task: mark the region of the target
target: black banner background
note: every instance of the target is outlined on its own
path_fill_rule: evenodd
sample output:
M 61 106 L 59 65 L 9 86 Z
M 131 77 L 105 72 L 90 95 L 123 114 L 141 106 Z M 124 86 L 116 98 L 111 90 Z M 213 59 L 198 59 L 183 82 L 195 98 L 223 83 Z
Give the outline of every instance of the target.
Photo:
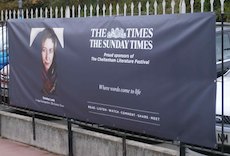
M 196 14 L 166 15 L 154 16 L 122 17 L 81 18 L 75 19 L 48 19 L 14 20 L 8 20 L 10 49 L 10 91 L 11 105 L 32 109 L 38 111 L 54 114 L 122 129 L 151 135 L 163 138 L 177 140 L 188 143 L 210 147 L 214 147 L 216 143 L 215 136 L 215 81 L 216 76 L 215 57 L 215 15 L 211 13 L 198 13 Z M 56 85 L 55 92 L 51 94 L 42 92 L 43 83 L 42 78 L 43 66 L 41 52 L 41 40 L 45 30 L 38 32 L 40 28 L 46 30 L 56 28 L 55 34 L 58 39 L 56 54 Z M 33 41 L 32 36 L 36 36 Z

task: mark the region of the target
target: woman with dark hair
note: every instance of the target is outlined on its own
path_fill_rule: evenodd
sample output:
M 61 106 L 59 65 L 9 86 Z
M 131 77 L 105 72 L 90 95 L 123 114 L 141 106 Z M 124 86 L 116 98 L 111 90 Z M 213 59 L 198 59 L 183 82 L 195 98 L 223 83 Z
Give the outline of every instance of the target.
M 55 92 L 57 80 L 56 67 L 56 56 L 57 40 L 56 36 L 53 30 L 51 29 L 46 29 L 43 31 L 43 35 L 41 45 L 41 52 L 43 68 L 42 72 L 43 88 L 43 92 L 46 94 L 52 94 Z

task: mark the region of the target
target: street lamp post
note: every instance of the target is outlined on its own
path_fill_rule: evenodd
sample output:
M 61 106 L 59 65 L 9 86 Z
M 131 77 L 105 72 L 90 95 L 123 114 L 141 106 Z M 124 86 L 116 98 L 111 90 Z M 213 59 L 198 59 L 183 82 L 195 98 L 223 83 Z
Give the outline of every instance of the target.
M 18 4 L 19 12 L 19 17 L 22 18 L 22 0 L 18 0 Z
M 66 4 L 65 17 L 68 18 L 70 18 L 70 6 L 69 8 L 70 4 L 70 1 L 68 0 L 66 2 Z

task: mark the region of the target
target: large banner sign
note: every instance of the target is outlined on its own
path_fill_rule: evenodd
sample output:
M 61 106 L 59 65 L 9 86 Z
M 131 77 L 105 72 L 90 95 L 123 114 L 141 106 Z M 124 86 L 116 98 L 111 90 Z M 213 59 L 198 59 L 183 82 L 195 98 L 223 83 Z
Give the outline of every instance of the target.
M 210 147 L 215 147 L 215 81 L 216 76 L 215 57 L 215 15 L 211 13 L 198 13 L 196 14 L 166 15 L 156 16 L 82 18 L 72 19 L 42 19 L 20 20 L 9 20 L 8 25 L 10 48 L 10 95 L 11 105 L 85 121 L 104 125 L 108 127 L 117 128 L 149 135 Z

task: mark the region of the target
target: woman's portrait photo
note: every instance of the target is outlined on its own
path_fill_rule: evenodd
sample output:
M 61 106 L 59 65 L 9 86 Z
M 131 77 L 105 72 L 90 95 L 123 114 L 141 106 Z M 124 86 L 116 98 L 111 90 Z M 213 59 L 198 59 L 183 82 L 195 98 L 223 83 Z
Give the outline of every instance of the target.
M 56 56 L 57 42 L 57 38 L 53 30 L 51 29 L 45 29 L 42 34 L 43 34 L 41 44 L 41 57 L 43 66 L 42 73 L 43 88 L 42 91 L 46 94 L 53 94 L 55 91 L 57 82 L 56 63 Z
M 47 27 L 45 28 L 33 28 L 31 29 L 30 38 L 30 46 L 31 48 L 34 43 L 35 45 L 33 46 L 38 48 L 39 60 L 40 63 L 41 61 L 41 82 L 42 84 L 41 89 L 43 94 L 46 95 L 54 95 L 57 85 L 57 65 L 56 60 L 57 52 L 59 48 L 64 48 L 64 28 L 51 28 Z M 34 41 L 37 40 L 36 42 Z

